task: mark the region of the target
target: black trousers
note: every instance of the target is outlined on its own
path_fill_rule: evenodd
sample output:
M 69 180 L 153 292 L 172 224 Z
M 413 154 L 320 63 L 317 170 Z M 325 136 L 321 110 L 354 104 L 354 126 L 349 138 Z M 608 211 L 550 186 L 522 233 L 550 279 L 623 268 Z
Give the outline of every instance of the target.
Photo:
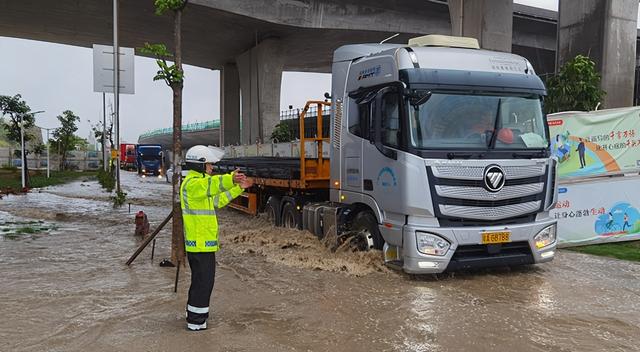
M 585 154 L 583 153 L 579 153 L 579 159 L 582 167 L 586 166 L 586 161 Z
M 189 289 L 187 307 L 187 323 L 198 325 L 204 324 L 209 316 L 209 303 L 215 280 L 215 270 L 216 266 L 215 257 L 215 252 L 211 252 L 195 253 L 187 252 L 187 256 L 191 270 L 191 284 Z

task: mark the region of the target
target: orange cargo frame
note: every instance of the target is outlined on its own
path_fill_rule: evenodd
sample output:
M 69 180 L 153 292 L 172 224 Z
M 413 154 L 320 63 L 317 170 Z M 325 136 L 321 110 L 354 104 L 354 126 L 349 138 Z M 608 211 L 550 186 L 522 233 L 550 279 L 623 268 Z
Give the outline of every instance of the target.
M 329 142 L 329 138 L 323 138 L 323 120 L 322 111 L 324 106 L 330 106 L 331 102 L 319 101 L 308 101 L 299 116 L 300 144 L 300 179 L 279 179 L 250 177 L 258 188 L 272 187 L 290 191 L 299 190 L 328 189 L 330 185 L 330 159 L 323 157 L 323 142 Z M 255 216 L 259 210 L 258 202 L 259 198 L 257 192 L 249 190 L 234 200 L 229 206 L 233 208 Z M 305 138 L 305 126 L 304 122 L 306 115 L 310 108 L 315 105 L 317 106 L 317 133 L 315 137 L 311 138 Z M 309 141 L 317 143 L 317 158 L 306 158 L 305 143 Z

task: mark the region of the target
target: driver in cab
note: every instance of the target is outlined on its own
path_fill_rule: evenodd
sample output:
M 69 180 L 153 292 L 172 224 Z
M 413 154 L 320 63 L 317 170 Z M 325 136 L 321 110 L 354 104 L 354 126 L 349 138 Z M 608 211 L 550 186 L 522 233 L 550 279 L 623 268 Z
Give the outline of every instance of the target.
M 492 132 L 494 129 L 494 117 L 489 110 L 484 110 L 478 114 L 476 118 L 473 122 L 469 131 L 468 132 L 468 136 L 477 134 L 482 135 L 488 131 Z

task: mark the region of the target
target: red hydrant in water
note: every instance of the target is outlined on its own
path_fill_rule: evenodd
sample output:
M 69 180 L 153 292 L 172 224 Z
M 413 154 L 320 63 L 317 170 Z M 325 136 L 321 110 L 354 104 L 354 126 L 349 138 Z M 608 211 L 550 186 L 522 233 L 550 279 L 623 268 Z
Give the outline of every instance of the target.
M 135 231 L 135 235 L 140 236 L 146 236 L 149 232 L 149 222 L 147 218 L 147 215 L 142 211 L 140 211 L 136 214 L 135 219 L 135 224 L 136 226 Z

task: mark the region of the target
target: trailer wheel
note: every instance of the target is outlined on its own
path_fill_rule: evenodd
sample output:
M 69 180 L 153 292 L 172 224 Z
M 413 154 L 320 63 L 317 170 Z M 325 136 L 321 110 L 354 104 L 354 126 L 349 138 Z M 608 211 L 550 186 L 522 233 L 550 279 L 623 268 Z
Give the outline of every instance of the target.
M 357 243 L 357 247 L 360 249 L 365 250 L 375 249 L 382 250 L 384 243 L 384 241 L 380 233 L 377 220 L 374 214 L 369 211 L 360 211 L 355 217 L 352 223 L 352 229 L 360 234 L 354 239 Z
M 281 221 L 281 225 L 286 228 L 298 229 L 298 225 L 300 224 L 299 215 L 294 206 L 292 202 L 287 202 L 283 207 Z
M 268 221 L 272 223 L 275 226 L 280 226 L 280 222 L 279 209 L 280 200 L 278 197 L 270 196 L 266 203 L 264 208 L 264 212 Z

